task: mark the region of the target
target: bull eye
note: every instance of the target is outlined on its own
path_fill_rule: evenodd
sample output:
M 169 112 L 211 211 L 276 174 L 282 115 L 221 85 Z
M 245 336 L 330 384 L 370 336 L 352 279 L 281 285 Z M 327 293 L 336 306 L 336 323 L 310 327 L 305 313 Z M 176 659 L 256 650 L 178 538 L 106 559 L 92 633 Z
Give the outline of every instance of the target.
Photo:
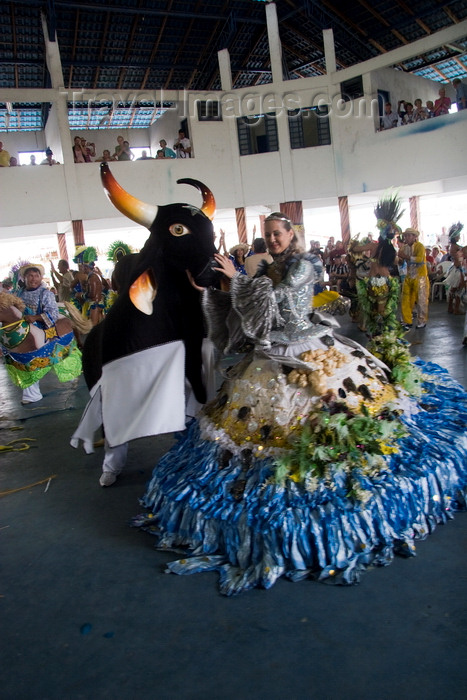
M 173 223 L 169 228 L 170 233 L 174 236 L 179 237 L 186 235 L 191 233 L 191 230 L 182 224 L 180 223 Z

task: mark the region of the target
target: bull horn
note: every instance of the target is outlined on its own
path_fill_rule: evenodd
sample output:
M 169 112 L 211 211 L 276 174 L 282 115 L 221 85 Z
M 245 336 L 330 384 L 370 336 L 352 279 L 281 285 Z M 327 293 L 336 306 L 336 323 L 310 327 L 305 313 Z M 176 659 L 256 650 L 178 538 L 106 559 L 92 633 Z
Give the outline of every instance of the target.
M 216 205 L 214 196 L 210 189 L 200 181 L 189 178 L 185 178 L 177 180 L 177 184 L 186 184 L 191 185 L 197 188 L 201 193 L 203 197 L 203 205 L 200 210 L 212 221 L 215 215 Z
M 108 164 L 104 162 L 101 165 L 101 180 L 106 194 L 113 205 L 123 214 L 137 223 L 149 229 L 156 218 L 158 206 L 147 204 L 131 195 L 120 186 L 110 171 Z

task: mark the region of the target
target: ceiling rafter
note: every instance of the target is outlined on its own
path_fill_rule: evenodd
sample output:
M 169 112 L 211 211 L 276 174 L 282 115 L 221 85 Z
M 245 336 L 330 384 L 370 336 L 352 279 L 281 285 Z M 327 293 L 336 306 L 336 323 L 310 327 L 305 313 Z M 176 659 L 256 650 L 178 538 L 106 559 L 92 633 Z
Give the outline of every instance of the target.
M 191 89 L 196 76 L 198 74 L 200 67 L 206 59 L 205 58 L 209 48 L 206 43 L 200 54 L 195 67 L 191 73 L 186 86 L 186 89 Z M 196 7 L 197 10 L 201 10 L 203 5 L 202 0 L 198 0 Z M 213 36 L 217 36 L 217 32 L 216 30 L 220 23 L 217 21 L 213 32 Z
M 358 0 L 359 4 L 360 4 L 376 19 L 391 31 L 391 32 L 402 44 L 406 45 L 410 42 L 395 28 L 381 15 L 370 5 L 364 0 Z
M 443 4 L 442 8 L 443 10 L 451 21 L 455 24 L 459 23 L 459 18 L 454 14 L 450 8 Z
M 308 39 L 303 33 L 294 26 L 289 23 L 285 22 L 282 24 L 291 32 L 300 38 L 305 42 L 308 42 L 308 44 L 324 55 L 324 49 L 323 45 Z M 336 63 L 340 68 L 344 68 L 348 67 L 348 64 L 337 59 L 336 56 Z M 287 49 L 290 49 L 290 46 L 287 46 Z M 323 73 L 325 72 L 323 69 Z
M 17 55 L 17 44 L 16 31 L 15 12 L 14 5 L 10 5 L 10 18 L 12 31 L 13 47 L 13 55 L 16 59 Z M 19 83 L 18 78 L 18 65 L 16 64 L 14 69 L 15 79 L 15 87 L 18 87 Z
M 110 21 L 111 14 L 107 11 L 105 18 L 104 28 L 102 33 L 101 46 L 99 53 L 98 60 L 98 65 L 96 69 L 94 77 L 93 88 L 96 89 L 98 84 L 101 69 L 100 65 L 103 61 L 105 48 L 107 46 L 108 32 Z
M 70 66 L 69 77 L 69 81 L 68 88 L 72 87 L 73 81 L 72 82 L 73 77 L 74 61 L 76 57 L 76 49 L 78 40 L 79 30 L 80 13 L 77 9 L 74 28 L 74 33 L 72 49 L 71 54 L 71 60 L 72 62 Z
M 243 74 L 249 70 L 248 65 L 252 57 L 257 50 L 259 45 L 263 42 L 267 33 L 264 29 L 260 29 L 262 30 L 258 30 L 257 35 L 254 39 L 251 46 L 250 50 L 244 58 L 242 62 L 240 70 L 236 70 L 234 75 L 232 77 L 232 85 L 235 86 L 237 82 Z M 256 77 L 254 84 L 256 86 L 261 79 L 261 77 L 265 73 L 270 73 L 270 67 L 269 70 L 266 70 Z M 239 34 L 240 30 L 236 33 Z
M 181 55 L 188 41 L 189 36 L 191 32 L 193 24 L 193 20 L 190 18 L 187 29 L 185 31 L 185 35 L 178 48 L 175 59 L 175 65 L 171 68 L 168 76 L 163 89 L 168 89 L 170 82 L 172 76 L 178 59 Z
M 142 91 L 145 89 L 150 75 L 153 62 L 157 54 L 164 31 L 168 20 L 166 15 L 162 20 L 161 26 L 157 35 L 157 37 L 150 54 L 149 63 L 144 75 L 141 87 Z M 168 7 L 169 12 L 173 5 L 173 0 L 170 0 Z
M 140 17 L 137 13 L 133 18 L 132 25 L 130 33 L 125 51 L 124 57 L 124 61 L 126 64 L 129 60 L 131 53 L 130 49 L 133 47 L 134 39 L 140 21 Z M 127 69 L 126 67 L 121 69 L 119 78 L 118 83 L 118 89 L 121 89 L 123 83 L 125 79 Z M 141 0 L 139 0 L 139 5 L 141 5 Z
M 427 35 L 429 35 L 432 33 L 430 28 L 426 24 L 423 20 L 416 16 L 414 12 L 408 4 L 403 0 L 396 0 L 397 4 L 403 9 L 405 13 L 412 17 L 416 23 L 420 26 Z

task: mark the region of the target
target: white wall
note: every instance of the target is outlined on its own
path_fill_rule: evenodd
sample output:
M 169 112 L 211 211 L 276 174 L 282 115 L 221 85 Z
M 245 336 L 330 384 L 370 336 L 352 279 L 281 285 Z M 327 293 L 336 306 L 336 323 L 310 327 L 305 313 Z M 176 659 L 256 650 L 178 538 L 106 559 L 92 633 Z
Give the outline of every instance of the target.
M 178 137 L 178 131 L 180 128 L 180 119 L 178 110 L 174 109 L 169 109 L 149 128 L 150 136 L 151 151 L 153 156 L 155 157 L 158 149 L 160 148 L 159 142 L 162 138 L 166 141 L 169 148 L 173 148 L 173 145 Z
M 379 89 L 388 91 L 390 95 L 390 101 L 395 112 L 399 100 L 405 100 L 414 103 L 415 99 L 420 98 L 425 106 L 427 100 L 435 101 L 439 96 L 439 88 L 443 86 L 446 90 L 446 95 L 455 101 L 455 91 L 451 84 L 442 84 L 414 75 L 408 75 L 401 71 L 387 68 L 373 72 L 372 77 L 376 82 Z
M 0 139 L 3 143 L 3 148 L 9 152 L 11 157 L 12 156 L 19 158 L 19 152 L 36 151 L 45 151 L 46 147 L 45 132 L 41 131 L 35 131 L 33 132 L 0 132 Z

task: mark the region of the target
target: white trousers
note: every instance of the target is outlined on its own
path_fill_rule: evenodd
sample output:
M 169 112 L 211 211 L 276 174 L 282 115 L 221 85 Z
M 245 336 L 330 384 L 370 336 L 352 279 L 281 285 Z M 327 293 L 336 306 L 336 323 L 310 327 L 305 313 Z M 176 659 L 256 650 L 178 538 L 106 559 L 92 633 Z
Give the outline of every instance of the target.
M 24 389 L 23 388 L 22 397 L 22 401 L 35 402 L 39 401 L 43 398 L 42 394 L 40 390 L 39 381 Z
M 105 440 L 105 456 L 102 468 L 103 472 L 110 472 L 117 476 L 120 474 L 124 467 L 126 462 L 128 450 L 128 442 L 114 447 L 110 447 L 107 440 Z

